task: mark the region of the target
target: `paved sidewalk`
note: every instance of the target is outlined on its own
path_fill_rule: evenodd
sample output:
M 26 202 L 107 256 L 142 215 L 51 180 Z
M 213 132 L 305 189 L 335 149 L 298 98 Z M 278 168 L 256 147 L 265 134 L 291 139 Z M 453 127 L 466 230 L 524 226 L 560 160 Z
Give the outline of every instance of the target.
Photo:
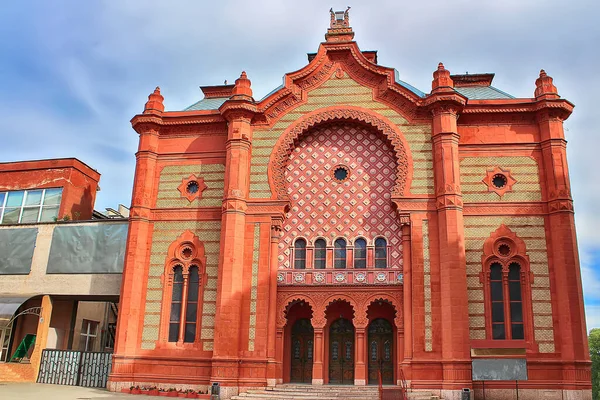
M 158 399 L 154 396 L 131 395 L 120 393 L 114 393 L 103 389 L 99 389 L 71 386 L 54 385 L 30 383 L 0 383 L 0 400 L 11 400 L 15 399 L 24 400 L 90 400 L 94 399 L 121 400 L 129 400 Z

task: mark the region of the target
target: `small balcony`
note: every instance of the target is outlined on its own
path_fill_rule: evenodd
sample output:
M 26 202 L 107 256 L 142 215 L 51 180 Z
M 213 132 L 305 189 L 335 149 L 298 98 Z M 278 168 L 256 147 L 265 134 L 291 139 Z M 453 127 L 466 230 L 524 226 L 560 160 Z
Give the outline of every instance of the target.
M 403 274 L 401 270 L 394 269 L 369 268 L 371 269 L 293 269 L 279 270 L 277 277 L 278 286 L 287 286 L 291 285 L 302 286 L 320 286 L 327 285 L 338 286 L 351 285 L 355 286 L 364 285 L 399 285 L 403 284 Z

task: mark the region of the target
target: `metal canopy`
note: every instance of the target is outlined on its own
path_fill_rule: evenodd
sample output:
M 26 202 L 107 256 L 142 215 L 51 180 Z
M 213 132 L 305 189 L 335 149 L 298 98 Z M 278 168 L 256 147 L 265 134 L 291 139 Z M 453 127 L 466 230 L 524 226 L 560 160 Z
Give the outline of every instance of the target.
M 26 295 L 23 297 L 0 297 L 0 329 L 6 328 L 9 324 L 15 313 L 19 307 L 34 295 Z

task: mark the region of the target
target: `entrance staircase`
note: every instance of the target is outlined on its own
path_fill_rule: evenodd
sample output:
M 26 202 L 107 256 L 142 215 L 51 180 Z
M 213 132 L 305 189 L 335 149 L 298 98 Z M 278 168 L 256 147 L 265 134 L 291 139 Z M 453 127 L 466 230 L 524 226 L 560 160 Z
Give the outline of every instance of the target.
M 253 399 L 276 400 L 340 400 L 344 399 L 355 400 L 379 400 L 378 386 L 357 386 L 325 385 L 319 386 L 291 384 L 284 384 L 263 389 L 249 390 L 236 396 L 232 397 L 232 400 L 248 400 Z M 433 397 L 431 393 L 423 392 L 408 393 L 409 400 L 426 400 L 437 399 L 437 397 Z

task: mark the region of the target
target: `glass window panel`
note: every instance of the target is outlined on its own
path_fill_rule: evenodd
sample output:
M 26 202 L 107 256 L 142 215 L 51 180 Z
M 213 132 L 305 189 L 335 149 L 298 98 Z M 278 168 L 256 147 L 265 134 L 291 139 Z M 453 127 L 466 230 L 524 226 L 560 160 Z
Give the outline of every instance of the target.
M 343 239 L 339 239 L 335 241 L 334 246 L 335 250 L 334 251 L 334 267 L 340 269 L 346 268 L 346 243 Z
M 516 340 L 520 339 L 524 339 L 524 329 L 523 324 L 519 323 L 517 324 L 512 324 L 511 330 L 512 338 Z
M 24 191 L 16 191 L 12 192 L 8 192 L 8 196 L 6 202 L 6 206 L 9 207 L 20 207 L 22 204 L 24 196 Z
M 8 208 L 4 209 L 4 214 L 2 223 L 5 224 L 14 224 L 18 223 L 18 221 L 20 213 L 21 208 Z
M 363 239 L 358 239 L 355 241 L 354 258 L 354 268 L 366 268 L 366 241 Z
M 180 320 L 181 312 L 181 303 L 172 303 L 171 308 L 171 315 L 170 320 L 173 321 L 178 321 Z
M 179 323 L 170 323 L 169 328 L 169 336 L 168 341 L 171 342 L 177 342 L 178 338 L 179 330 Z
M 27 191 L 27 195 L 25 201 L 25 205 L 27 206 L 40 205 L 42 196 L 42 190 L 35 190 L 33 191 Z
M 302 239 L 298 239 L 295 243 L 294 248 L 295 248 L 294 253 L 294 257 L 295 269 L 306 269 L 306 241 Z
M 21 219 L 21 223 L 28 223 L 37 222 L 38 220 L 39 211 L 39 207 L 28 207 L 23 209 L 23 213 Z
M 185 329 L 184 342 L 188 343 L 192 343 L 195 341 L 196 329 L 196 324 L 194 323 L 188 323 L 185 325 Z
M 492 328 L 492 335 L 493 339 L 500 340 L 505 339 L 505 331 L 504 324 L 494 324 Z
M 502 278 L 502 268 L 500 264 L 498 263 L 493 263 L 490 267 L 490 279 L 493 280 L 501 280 Z
M 491 297 L 492 301 L 502 301 L 503 299 L 503 291 L 502 282 L 498 282 L 494 281 L 490 283 L 491 291 Z
M 188 303 L 186 310 L 186 322 L 190 323 L 191 322 L 195 322 L 197 319 L 197 304 L 195 303 Z
M 354 268 L 358 269 L 362 269 L 366 268 L 366 259 L 355 259 L 354 264 Z
M 520 302 L 513 302 L 510 304 L 511 314 L 511 321 L 514 322 L 523 322 L 522 307 L 522 303 Z
M 62 188 L 55 188 L 51 189 L 46 189 L 45 194 L 44 201 L 44 205 L 60 205 L 62 194 Z
M 387 267 L 387 263 L 386 259 L 376 258 L 375 261 L 375 268 L 385 268 Z
M 504 305 L 501 301 L 497 303 L 492 303 L 492 322 L 504 322 Z
M 326 258 L 326 243 L 323 239 L 319 239 L 315 241 L 314 268 L 317 269 L 323 269 L 325 268 Z
M 0 208 L 3 207 L 4 203 L 4 200 L 6 196 L 6 193 L 4 192 L 0 192 Z
M 509 282 L 509 292 L 510 300 L 513 301 L 520 301 L 521 299 L 521 286 L 519 281 L 511 281 L 513 282 Z
M 509 274 L 508 276 L 509 280 L 520 280 L 520 266 L 518 263 L 514 262 L 510 264 L 509 269 Z
M 174 301 L 181 301 L 182 299 L 182 293 L 183 285 L 179 283 L 175 283 L 173 286 L 173 290 L 172 299 Z
M 51 222 L 55 221 L 58 216 L 58 212 L 59 210 L 58 206 L 53 206 L 51 207 L 43 207 L 41 216 L 40 218 L 40 222 Z

